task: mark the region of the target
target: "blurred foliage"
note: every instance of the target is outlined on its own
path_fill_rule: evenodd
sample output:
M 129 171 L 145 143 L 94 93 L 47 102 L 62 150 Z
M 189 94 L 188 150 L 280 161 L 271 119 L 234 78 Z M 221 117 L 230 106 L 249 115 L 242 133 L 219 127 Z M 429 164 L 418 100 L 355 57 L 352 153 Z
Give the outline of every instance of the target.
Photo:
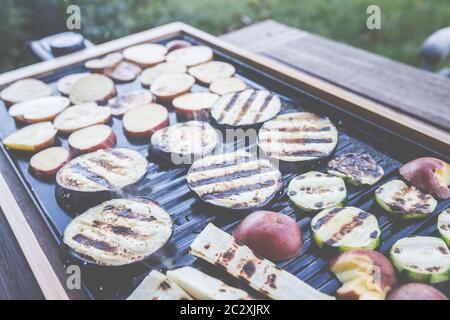
M 418 51 L 423 40 L 434 31 L 450 24 L 450 0 L 258 0 L 89 0 L 1 0 L 0 23 L 1 46 L 0 55 L 0 71 L 4 71 L 34 62 L 30 54 L 26 53 L 26 45 L 27 41 L 65 30 L 66 8 L 72 4 L 80 5 L 82 17 L 82 33 L 96 44 L 176 20 L 183 21 L 213 34 L 218 35 L 264 19 L 270 18 L 289 25 L 386 56 L 410 64 L 419 65 Z M 378 4 L 382 11 L 382 30 L 367 30 L 366 25 L 366 10 L 369 4 Z

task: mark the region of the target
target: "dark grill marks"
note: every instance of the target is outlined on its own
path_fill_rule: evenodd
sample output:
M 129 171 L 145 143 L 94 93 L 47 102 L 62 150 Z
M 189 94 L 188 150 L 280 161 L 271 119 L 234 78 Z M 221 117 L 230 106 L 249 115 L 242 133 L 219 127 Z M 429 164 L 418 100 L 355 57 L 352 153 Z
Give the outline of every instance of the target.
M 258 123 L 263 114 L 265 110 L 268 106 L 272 100 L 273 99 L 273 95 L 270 93 L 269 93 L 264 100 L 264 101 L 259 110 L 256 114 L 254 119 L 253 121 L 254 123 Z
M 255 159 L 256 158 L 251 158 L 245 155 L 241 156 L 240 156 L 235 159 L 216 163 L 214 163 L 204 166 L 199 166 L 191 167 L 189 171 L 191 173 L 199 172 L 204 171 L 228 167 L 240 164 L 247 162 L 254 161 Z
M 276 155 L 281 157 L 286 156 L 299 156 L 318 157 L 323 157 L 327 156 L 327 154 L 319 151 L 313 150 L 301 150 L 297 151 L 289 152 L 284 151 L 278 152 L 267 152 L 271 155 Z
M 316 127 L 290 127 L 270 128 L 265 128 L 261 130 L 265 131 L 269 131 L 276 132 L 274 131 L 283 132 L 323 132 L 330 131 L 331 129 L 330 125 L 325 127 L 320 128 Z
M 104 177 L 101 176 L 91 171 L 87 168 L 78 163 L 77 163 L 70 167 L 70 168 L 75 171 L 79 174 L 82 175 L 88 179 L 97 183 L 109 189 L 113 189 L 113 187 L 109 181 Z
M 333 235 L 330 239 L 336 243 L 348 234 L 352 232 L 355 228 L 363 224 L 364 220 L 369 216 L 368 214 L 362 211 L 356 216 L 351 221 L 341 226 L 340 230 L 334 234 Z
M 119 206 L 108 205 L 103 208 L 103 212 L 110 211 L 119 217 L 126 218 L 126 219 L 142 221 L 149 222 L 155 221 L 157 219 L 153 216 L 143 216 L 135 212 L 134 212 L 130 209 L 125 207 Z
M 330 210 L 325 216 L 321 217 L 313 227 L 316 230 L 320 229 L 323 225 L 325 225 L 337 214 L 343 210 L 345 209 L 337 207 Z
M 270 138 L 262 140 L 261 139 L 261 143 L 276 143 L 297 144 L 312 144 L 317 143 L 315 144 L 326 143 L 332 143 L 334 139 L 328 138 L 282 138 L 273 140 Z
M 111 151 L 110 153 L 119 159 L 124 160 L 130 159 L 129 156 L 119 151 L 115 150 Z
M 253 191 L 263 188 L 269 187 L 275 185 L 276 181 L 273 179 L 269 179 L 265 181 L 252 184 L 244 185 L 228 189 L 229 190 L 217 191 L 212 191 L 204 194 L 200 196 L 203 200 L 222 199 L 225 198 L 241 193 Z
M 77 242 L 88 247 L 92 247 L 97 249 L 100 250 L 108 252 L 113 253 L 117 252 L 117 248 L 112 246 L 108 243 L 104 241 L 92 239 L 82 234 L 76 234 L 72 239 Z
M 225 106 L 217 120 L 220 122 L 223 120 L 226 114 L 234 105 L 239 98 L 241 92 L 237 92 L 239 93 L 234 93 L 230 100 L 229 101 Z
M 91 162 L 109 171 L 113 171 L 119 169 L 123 169 L 123 167 L 117 165 L 112 163 L 112 162 L 105 160 L 107 159 L 97 158 L 92 158 L 88 161 Z M 116 171 L 115 173 L 117 173 Z
M 236 125 L 240 123 L 244 115 L 245 115 L 252 105 L 253 102 L 257 96 L 257 91 L 253 91 L 249 98 L 246 101 L 242 107 L 238 115 L 234 121 L 235 126 Z

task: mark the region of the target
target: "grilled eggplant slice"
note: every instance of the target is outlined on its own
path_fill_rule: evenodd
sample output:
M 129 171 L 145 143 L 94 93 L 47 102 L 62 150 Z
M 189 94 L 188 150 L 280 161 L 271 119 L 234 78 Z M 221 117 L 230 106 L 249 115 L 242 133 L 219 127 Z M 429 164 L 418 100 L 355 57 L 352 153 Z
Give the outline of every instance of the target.
M 123 61 L 111 68 L 105 69 L 104 74 L 112 79 L 117 81 L 120 82 L 129 82 L 135 80 L 137 76 L 141 73 L 142 69 L 137 65 L 126 61 Z
M 64 243 L 77 253 L 83 259 L 96 264 L 110 266 L 120 266 L 143 260 L 163 247 L 171 237 L 173 230 L 173 225 L 170 215 L 153 201 L 146 199 L 114 199 L 103 203 L 88 210 L 73 220 L 66 228 L 64 232 Z
M 189 68 L 188 73 L 193 76 L 201 83 L 206 84 L 210 84 L 215 81 L 233 76 L 236 70 L 235 70 L 234 66 L 228 63 L 220 61 L 211 61 L 206 63 L 195 66 Z
M 9 149 L 30 152 L 37 152 L 51 146 L 55 143 L 55 138 L 57 133 L 56 129 L 51 122 L 41 122 L 32 124 L 22 128 L 14 132 L 8 136 L 3 140 L 3 144 Z
M 177 117 L 180 121 L 193 120 L 208 120 L 210 116 L 210 110 L 219 97 L 218 95 L 212 93 L 206 92 L 194 92 L 190 93 L 184 94 L 174 99 L 172 103 L 177 113 Z
M 114 52 L 116 53 L 111 53 L 101 58 L 97 59 L 93 59 L 86 61 L 84 66 L 88 69 L 93 72 L 102 72 L 107 68 L 111 68 L 117 65 L 123 58 L 122 54 L 118 52 Z
M 69 97 L 73 104 L 81 104 L 89 102 L 93 102 L 101 104 L 105 102 L 116 95 L 116 91 L 114 83 L 111 79 L 103 75 L 97 74 L 92 74 L 77 81 L 72 87 Z
M 168 62 L 175 62 L 180 63 L 188 67 L 197 65 L 208 62 L 213 59 L 213 52 L 211 48 L 204 46 L 191 46 L 189 47 L 183 48 L 172 51 L 167 55 L 166 60 Z
M 70 74 L 61 78 L 57 81 L 57 88 L 60 93 L 65 96 L 69 96 L 69 95 L 74 84 L 79 80 L 91 74 L 87 72 L 83 73 L 78 73 Z
M 328 173 L 345 179 L 350 183 L 358 187 L 365 185 L 371 186 L 380 180 L 384 174 L 383 168 L 377 164 L 377 162 L 368 154 L 346 153 L 335 158 L 328 163 Z
M 172 281 L 165 275 L 153 269 L 144 279 L 131 295 L 126 300 L 193 300 L 183 289 L 181 289 L 178 285 Z
M 116 149 L 101 150 L 83 155 L 72 160 L 61 168 L 56 175 L 56 184 L 55 193 L 58 204 L 65 210 L 71 213 L 76 213 L 81 212 L 106 200 L 110 199 L 122 190 L 140 181 L 146 174 L 148 165 L 147 160 L 139 153 L 133 150 L 122 148 L 114 148 Z
M 332 153 L 336 146 L 338 141 L 338 132 L 336 128 L 329 119 L 312 113 L 304 112 L 281 114 L 274 119 L 265 123 L 260 130 L 258 136 L 258 145 L 266 154 L 272 158 L 288 162 L 299 162 L 315 160 L 327 157 Z
M 146 43 L 138 45 L 127 48 L 123 51 L 123 55 L 125 59 L 142 67 L 150 67 L 162 62 L 165 60 L 165 56 L 167 52 L 167 47 L 157 44 Z
M 38 122 L 51 121 L 60 113 L 70 105 L 70 101 L 68 98 L 59 96 L 48 96 L 50 97 L 45 97 L 29 100 L 12 105 L 8 112 L 9 112 L 9 115 L 15 118 L 15 120 L 27 123 L 34 123 Z
M 153 95 L 147 90 L 133 90 L 135 91 L 130 91 L 113 98 L 108 101 L 108 105 L 111 109 L 111 113 L 113 116 L 120 117 L 132 108 L 140 105 L 153 103 L 154 99 Z
M 158 76 L 169 74 L 186 73 L 187 69 L 185 65 L 177 62 L 164 62 L 157 65 L 153 67 L 145 69 L 142 73 L 140 78 L 142 86 L 148 88 Z
M 341 252 L 356 249 L 367 249 L 372 250 L 378 247 L 380 243 L 380 238 L 381 232 L 377 220 L 375 216 L 360 209 L 355 207 L 335 207 L 326 209 L 318 213 L 311 221 L 312 236 L 319 247 L 324 248 L 336 249 Z
M 280 99 L 274 94 L 266 90 L 260 90 L 248 89 L 243 91 L 224 95 L 216 102 L 212 108 L 211 113 L 212 116 L 219 125 L 225 125 L 234 127 L 239 126 L 252 126 L 266 121 L 274 117 L 280 112 L 281 104 Z
M 450 208 L 447 208 L 439 215 L 438 220 L 437 227 L 438 225 L 438 230 L 442 239 L 446 242 L 449 247 L 450 247 Z
M 1 91 L 0 96 L 7 106 L 17 103 L 33 99 L 49 96 L 52 94 L 52 90 L 50 86 L 39 80 L 33 79 L 23 79 L 15 82 L 10 85 Z
M 208 123 L 199 121 L 190 121 L 173 125 L 159 130 L 154 133 L 151 138 L 150 151 L 150 155 L 154 152 L 165 159 L 177 165 L 182 164 L 192 164 L 195 160 L 211 153 L 219 142 L 219 135 L 215 129 Z
M 211 83 L 209 87 L 210 91 L 219 95 L 225 95 L 225 94 L 237 92 L 245 90 L 247 87 L 246 83 L 242 80 L 238 78 L 234 77 L 229 77 L 231 78 L 226 78 L 217 80 Z
M 217 206 L 235 210 L 247 210 L 260 208 L 268 204 L 275 196 L 282 186 L 281 172 L 267 160 L 258 159 L 255 155 L 242 151 L 232 153 L 209 156 L 194 162 L 187 174 L 187 179 L 189 187 L 204 201 Z
M 407 278 L 413 281 L 435 284 L 449 280 L 450 276 L 450 252 L 443 240 L 435 237 L 416 236 L 414 237 L 409 237 L 398 240 L 392 247 L 390 252 L 392 261 L 398 272 L 403 274 Z
M 54 121 L 54 125 L 57 130 L 62 133 L 67 134 L 86 127 L 98 124 L 103 124 L 108 123 L 111 119 L 111 111 L 109 107 L 100 107 L 94 103 L 86 103 L 78 105 L 72 106 L 66 109 L 57 116 Z
M 422 218 L 431 214 L 436 209 L 437 202 L 431 195 L 423 193 L 413 186 L 409 186 L 401 180 L 391 180 L 378 188 L 375 192 L 375 199 L 380 206 L 388 212 L 396 216 L 407 219 L 410 218 Z
M 192 76 L 185 74 L 179 73 L 177 74 L 168 74 L 162 75 L 156 78 L 152 83 L 150 89 L 153 94 L 158 98 L 164 101 L 170 101 L 178 96 L 190 91 L 196 80 Z
M 200 300 L 248 300 L 252 298 L 243 290 L 229 286 L 223 282 L 191 267 L 184 267 L 173 270 L 167 271 L 166 276 L 178 285 L 195 299 Z
M 288 189 L 288 195 L 296 206 L 305 211 L 314 211 L 336 206 L 340 205 L 345 199 L 347 194 L 345 184 L 341 178 L 332 176 L 314 171 L 312 171 L 293 178 L 290 183 Z
M 237 243 L 232 236 L 221 230 L 210 222 L 201 233 L 197 237 L 191 245 L 191 254 L 200 258 L 214 265 L 222 267 L 225 271 L 236 278 L 243 280 L 251 287 L 261 293 L 275 300 L 332 300 L 334 297 L 324 294 L 310 286 L 295 276 L 279 268 L 267 259 L 260 258 L 251 251 L 247 246 Z

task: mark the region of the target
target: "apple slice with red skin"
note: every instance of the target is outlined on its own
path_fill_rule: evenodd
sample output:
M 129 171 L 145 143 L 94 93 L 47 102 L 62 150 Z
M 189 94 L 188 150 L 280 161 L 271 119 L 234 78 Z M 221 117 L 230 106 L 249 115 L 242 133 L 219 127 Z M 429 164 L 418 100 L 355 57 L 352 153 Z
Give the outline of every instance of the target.
M 123 117 L 123 129 L 126 135 L 133 138 L 144 138 L 149 137 L 156 131 L 169 125 L 169 114 L 166 108 L 158 104 L 150 103 L 137 106 L 127 111 Z
M 189 47 L 192 45 L 187 41 L 183 40 L 171 40 L 173 41 L 169 41 L 166 45 L 166 47 L 169 53 L 170 52 L 179 49 Z
M 112 128 L 104 124 L 100 124 L 84 128 L 74 132 L 69 136 L 68 141 L 70 147 L 74 154 L 78 155 L 93 152 L 100 149 L 108 149 L 112 147 L 116 144 L 117 140 L 116 136 Z
M 388 296 L 387 300 L 448 300 L 446 296 L 442 292 L 430 285 L 422 283 L 409 283 L 401 286 L 393 290 Z
M 402 166 L 399 171 L 403 178 L 422 191 L 434 195 L 440 199 L 450 199 L 450 188 L 448 187 L 450 184 L 450 164 L 447 163 L 439 159 L 430 157 L 423 157 L 411 161 Z
M 30 159 L 29 166 L 29 172 L 36 177 L 42 179 L 50 179 L 54 178 L 58 170 L 66 163 L 72 158 L 71 153 L 66 149 L 62 147 L 50 147 L 52 148 L 45 149 L 36 154 Z

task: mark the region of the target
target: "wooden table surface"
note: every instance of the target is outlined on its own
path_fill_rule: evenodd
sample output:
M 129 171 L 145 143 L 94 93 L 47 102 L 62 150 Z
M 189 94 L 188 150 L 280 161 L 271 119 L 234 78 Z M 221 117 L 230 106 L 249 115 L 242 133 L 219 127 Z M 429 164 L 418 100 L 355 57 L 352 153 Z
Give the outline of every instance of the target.
M 222 38 L 234 44 L 284 63 L 292 67 L 302 70 L 364 96 L 391 106 L 448 131 L 450 127 L 450 81 L 442 77 L 345 45 L 268 20 L 224 35 Z M 43 297 L 38 285 L 3 214 L 0 209 L 0 299 L 42 299 Z M 59 278 L 65 283 L 65 269 L 59 258 L 59 250 L 42 218 L 34 207 L 29 197 L 21 186 L 4 155 L 0 152 L 0 170 L 11 189 L 50 262 L 54 266 Z M 70 298 L 81 299 L 85 297 L 81 291 L 72 290 L 67 292 Z

